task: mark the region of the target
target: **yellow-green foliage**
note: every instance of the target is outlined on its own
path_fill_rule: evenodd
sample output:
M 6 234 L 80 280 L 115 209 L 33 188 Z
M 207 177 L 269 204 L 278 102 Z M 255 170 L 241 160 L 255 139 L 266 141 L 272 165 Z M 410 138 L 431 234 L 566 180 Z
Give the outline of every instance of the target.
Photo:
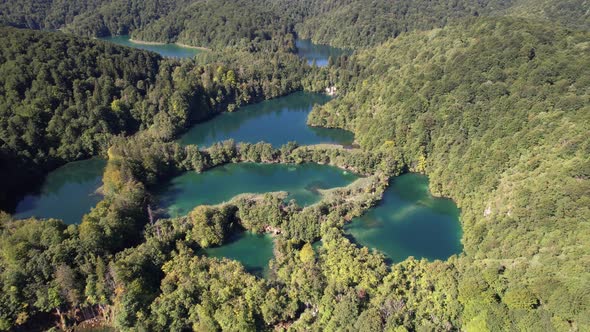
M 300 252 L 300 258 L 303 263 L 313 262 L 315 259 L 315 254 L 312 246 L 308 243 L 306 243 L 302 248 Z
M 189 238 L 191 241 L 195 241 L 200 247 L 205 248 L 222 244 L 228 232 L 231 228 L 234 217 L 235 210 L 233 207 L 227 206 L 215 207 L 201 205 L 203 206 L 198 206 L 190 212 L 188 217 L 193 226 L 192 232 L 190 233 Z
M 262 281 L 245 272 L 242 266 L 238 262 L 225 260 L 221 262 L 205 257 L 200 257 L 185 249 L 162 267 L 165 275 L 162 281 L 162 292 L 151 305 L 155 330 L 180 330 L 190 328 L 196 331 L 213 331 L 217 330 L 232 331 L 256 331 L 256 317 L 260 315 L 261 306 L 265 300 L 265 291 Z
M 367 0 L 347 0 L 337 6 L 330 2 L 330 10 L 306 19 L 297 27 L 298 35 L 303 38 L 309 38 L 318 43 L 350 48 L 375 46 L 408 31 L 432 29 L 455 23 L 457 19 L 476 16 L 493 16 L 506 15 L 524 18 L 541 19 L 566 25 L 573 28 L 584 29 L 590 28 L 590 16 L 587 10 L 588 4 L 585 0 L 513 0 L 509 1 L 495 0 L 482 0 L 478 1 L 458 0 L 450 2 L 444 1 L 414 0 L 410 1 Z
M 154 57 L 151 78 L 123 82 L 110 76 L 119 67 L 129 76 L 152 59 L 141 52 L 131 52 L 85 41 L 81 46 L 69 37 L 54 35 L 46 38 L 5 28 L 10 42 L 3 56 L 26 60 L 5 61 L 5 101 L 0 119 L 0 158 L 18 169 L 18 155 L 40 165 L 50 156 L 63 161 L 99 151 L 114 142 L 104 180 L 105 198 L 77 225 L 66 226 L 59 221 L 15 220 L 0 213 L 0 330 L 7 330 L 53 313 L 68 322 L 97 310 L 121 330 L 273 330 L 288 326 L 294 331 L 556 331 L 584 331 L 590 329 L 590 261 L 590 159 L 589 34 L 540 23 L 511 19 L 474 19 L 446 28 L 407 34 L 349 58 L 335 60 L 336 67 L 310 70 L 293 54 L 276 53 L 271 61 L 255 52 L 212 52 L 196 60 L 179 62 Z M 203 171 L 215 165 L 246 160 L 261 162 L 317 162 L 337 165 L 369 176 L 349 187 L 327 192 L 324 200 L 303 210 L 275 196 L 195 208 L 187 217 L 153 220 L 154 202 L 145 188 L 184 170 Z M 344 222 L 377 202 L 389 177 L 408 169 L 428 173 L 433 192 L 453 198 L 460 205 L 465 252 L 444 262 L 408 259 L 391 267 L 384 256 L 353 243 L 342 231 Z M 182 126 L 243 102 L 276 96 L 306 86 L 317 88 L 328 83 L 337 85 L 340 97 L 314 110 L 309 123 L 351 129 L 362 149 L 285 146 L 277 150 L 266 144 L 218 143 L 205 151 L 157 140 L 172 137 Z M 93 54 L 105 46 L 111 51 L 128 52 L 133 64 L 101 62 L 109 70 L 74 82 L 74 90 L 43 89 L 45 81 L 88 76 L 66 70 L 48 76 L 32 61 L 36 83 L 29 90 L 18 71 L 29 72 L 27 58 L 44 44 L 25 38 L 42 39 L 51 44 L 64 42 Z M 198 248 L 222 244 L 237 223 L 250 230 L 276 230 L 274 255 L 267 281 L 255 278 L 234 261 L 206 258 Z M 144 132 L 127 139 L 112 136 L 149 128 Z M 61 92 L 57 110 L 44 106 Z M 158 33 L 168 19 L 143 32 Z M 289 34 L 290 27 L 277 34 L 279 40 Z M 94 87 L 86 95 L 79 91 L 85 86 Z M 566 0 L 565 9 L 579 0 Z M 256 48 L 246 40 L 240 46 Z
M 474 19 L 459 25 L 426 32 L 409 34 L 357 55 L 338 70 L 342 73 L 359 71 L 353 79 L 339 83 L 350 92 L 323 107 L 314 109 L 311 123 L 350 128 L 363 149 L 374 150 L 393 140 L 410 168 L 426 172 L 430 177 L 430 185 L 437 193 L 453 198 L 462 210 L 463 240 L 465 255 L 458 261 L 460 300 L 463 306 L 462 323 L 465 328 L 503 330 L 525 326 L 537 330 L 559 329 L 569 322 L 581 329 L 589 327 L 590 295 L 587 291 L 590 272 L 584 268 L 590 249 L 590 135 L 590 55 L 588 51 L 589 33 L 568 31 L 557 26 L 512 19 Z

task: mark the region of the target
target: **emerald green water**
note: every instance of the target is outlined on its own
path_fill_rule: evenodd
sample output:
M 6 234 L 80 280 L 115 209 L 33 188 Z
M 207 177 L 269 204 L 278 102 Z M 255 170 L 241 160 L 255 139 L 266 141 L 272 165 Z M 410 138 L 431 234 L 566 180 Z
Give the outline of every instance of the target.
M 151 45 L 132 42 L 129 35 L 122 35 L 118 36 L 103 37 L 99 39 L 110 42 L 120 45 L 130 47 L 146 50 L 158 53 L 164 57 L 185 58 L 191 58 L 202 51 L 194 48 L 184 47 L 174 44 Z
M 38 193 L 32 193 L 24 197 L 17 205 L 14 216 L 16 218 L 27 218 L 32 217 L 61 219 L 68 224 L 79 224 L 83 216 L 102 199 L 100 195 L 95 193 L 102 183 L 102 175 L 107 161 L 100 159 L 91 159 L 69 163 L 48 174 Z
M 301 145 L 306 145 L 322 143 L 332 143 L 346 145 L 352 144 L 354 138 L 351 132 L 338 129 L 316 128 L 308 126 L 306 122 L 309 113 L 315 104 L 323 104 L 330 100 L 329 96 L 322 94 L 299 92 L 283 97 L 269 100 L 243 107 L 232 113 L 223 113 L 206 122 L 200 123 L 195 125 L 178 140 L 183 145 L 194 144 L 201 146 L 209 146 L 214 143 L 232 138 L 237 142 L 248 142 L 253 143 L 264 141 L 278 147 L 291 141 L 295 141 Z
M 249 232 L 242 232 L 233 235 L 224 246 L 205 249 L 205 253 L 210 257 L 223 258 L 223 257 L 239 261 L 245 268 L 249 272 L 262 277 L 268 275 L 268 264 L 273 255 L 273 241 L 271 236 L 264 234 L 256 234 Z
M 443 260 L 454 254 L 460 253 L 462 249 L 460 241 L 461 235 L 461 229 L 459 221 L 459 210 L 452 200 L 432 197 L 428 189 L 428 177 L 416 174 L 406 174 L 393 179 L 380 204 L 362 216 L 355 219 L 345 227 L 346 232 L 353 236 L 356 241 L 365 246 L 379 250 L 387 256 L 394 262 L 399 262 L 410 256 L 417 258 L 438 259 Z
M 300 206 L 308 205 L 319 201 L 322 197 L 316 190 L 345 186 L 357 179 L 356 175 L 331 166 L 312 164 L 291 165 L 283 164 L 270 164 L 240 163 L 216 167 L 203 173 L 187 172 L 156 188 L 156 195 L 159 199 L 161 207 L 166 209 L 168 214 L 172 217 L 185 215 L 198 205 L 211 204 L 218 204 L 229 200 L 238 194 L 247 193 L 261 193 L 277 191 L 286 191 L 290 193 L 288 199 L 294 199 Z
M 306 59 L 310 65 L 315 61 L 317 66 L 322 67 L 328 65 L 330 55 L 334 60 L 339 56 L 352 54 L 349 50 L 337 48 L 326 45 L 315 44 L 310 40 L 299 39 L 295 41 L 299 56 Z

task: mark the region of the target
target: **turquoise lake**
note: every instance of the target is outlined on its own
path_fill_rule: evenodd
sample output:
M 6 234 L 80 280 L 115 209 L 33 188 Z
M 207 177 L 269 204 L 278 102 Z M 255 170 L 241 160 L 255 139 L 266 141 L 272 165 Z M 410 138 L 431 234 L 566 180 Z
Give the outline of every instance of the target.
M 354 137 L 352 133 L 344 130 L 312 127 L 307 125 L 307 118 L 314 105 L 321 105 L 329 101 L 330 97 L 324 94 L 297 92 L 287 96 L 273 99 L 240 108 L 234 112 L 225 112 L 207 121 L 195 125 L 178 140 L 183 145 L 193 144 L 203 146 L 209 146 L 217 142 L 233 138 L 235 142 L 246 142 L 255 143 L 261 141 L 271 143 L 274 147 L 278 147 L 291 141 L 295 141 L 300 145 L 327 143 L 346 145 L 352 144 Z
M 245 268 L 249 272 L 258 276 L 263 277 L 268 276 L 268 263 L 273 257 L 273 241 L 271 236 L 266 234 L 255 234 L 247 231 L 234 234 L 223 246 L 210 248 L 204 250 L 209 257 L 223 258 L 223 257 L 239 261 Z
M 132 42 L 129 35 L 121 35 L 119 36 L 102 37 L 98 39 L 110 42 L 120 45 L 130 47 L 146 50 L 158 53 L 164 57 L 181 58 L 192 58 L 197 54 L 204 51 L 198 49 L 187 47 L 180 46 L 175 44 L 144 44 L 140 43 Z
M 389 187 L 385 192 L 382 200 L 379 205 L 345 226 L 345 231 L 349 234 L 360 244 L 380 251 L 394 262 L 399 262 L 409 257 L 445 260 L 452 255 L 462 252 L 462 246 L 460 241 L 462 233 L 459 218 L 460 211 L 452 200 L 433 197 L 428 190 L 428 178 L 422 175 L 414 174 L 406 174 L 393 179 Z
M 240 163 L 219 166 L 202 173 L 187 172 L 158 187 L 155 192 L 160 202 L 160 207 L 165 209 L 171 217 L 185 215 L 198 205 L 213 205 L 228 201 L 237 195 L 244 193 L 261 193 L 279 191 L 286 191 L 290 193 L 288 199 L 293 199 L 301 206 L 313 204 L 322 198 L 316 189 L 326 189 L 345 186 L 356 180 L 358 176 L 335 167 L 323 165 L 311 164 L 292 165 L 286 164 L 270 164 Z

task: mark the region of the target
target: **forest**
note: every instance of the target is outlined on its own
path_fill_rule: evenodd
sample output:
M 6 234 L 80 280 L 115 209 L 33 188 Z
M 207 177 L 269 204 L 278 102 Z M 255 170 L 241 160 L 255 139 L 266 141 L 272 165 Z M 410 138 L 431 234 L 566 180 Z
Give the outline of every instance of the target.
M 309 38 L 318 43 L 351 48 L 374 46 L 408 31 L 433 29 L 442 27 L 462 18 L 486 16 L 510 16 L 540 19 L 548 19 L 555 22 L 580 29 L 588 29 L 590 25 L 590 14 L 581 9 L 586 6 L 582 0 L 548 1 L 505 0 L 465 1 L 398 1 L 372 0 L 370 1 L 343 1 L 343 5 L 328 12 L 313 16 L 299 23 L 296 27 L 297 34 L 303 38 Z
M 0 330 L 72 330 L 90 323 L 123 331 L 522 331 L 585 331 L 590 329 L 590 166 L 590 16 L 582 0 L 442 1 L 272 0 L 56 1 L 9 1 L 0 3 L 0 8 L 0 79 Z M 344 230 L 345 223 L 378 205 L 391 179 L 407 171 L 428 174 L 433 195 L 452 198 L 461 210 L 463 252 L 443 261 L 411 258 L 392 264 L 383 253 L 357 244 Z M 155 186 L 184 172 L 204 172 L 223 164 L 243 162 L 332 165 L 364 176 L 348 186 L 323 192 L 320 202 L 306 207 L 285 199 L 285 192 L 240 195 L 222 204 L 197 206 L 185 216 L 172 217 L 156 212 Z M 282 145 L 225 141 L 205 147 L 179 144 L 174 140 L 191 126 L 224 112 L 240 112 L 239 107 L 301 90 L 322 91 L 329 86 L 336 86 L 339 96 L 310 112 L 309 125 L 350 130 L 355 134 L 355 147 Z M 57 219 L 16 219 L 10 214 L 17 199 L 61 164 L 100 155 L 108 161 L 102 179 L 101 200 L 78 224 L 68 225 Z M 207 257 L 202 250 L 226 244 L 233 233 L 273 233 L 274 250 L 267 277 L 255 276 L 237 261 Z M 163 58 L 155 53 L 113 45 L 90 37 L 127 34 L 142 40 L 181 43 L 212 48 L 191 59 Z M 355 50 L 353 55 L 330 59 L 328 67 L 312 66 L 296 55 L 296 37 Z
M 314 110 L 309 119 L 312 124 L 352 129 L 363 149 L 371 150 L 387 145 L 395 146 L 409 162 L 422 167 L 429 176 L 431 190 L 440 195 L 454 198 L 460 206 L 465 256 L 460 259 L 459 299 L 465 307 L 464 324 L 478 324 L 476 330 L 486 326 L 492 331 L 509 329 L 510 320 L 539 324 L 535 330 L 551 330 L 545 311 L 559 312 L 577 321 L 572 314 L 586 315 L 590 299 L 585 291 L 590 275 L 579 269 L 579 263 L 587 258 L 588 242 L 589 154 L 589 109 L 588 72 L 579 68 L 589 68 L 588 33 L 570 31 L 537 23 L 516 21 L 512 19 L 480 19 L 440 30 L 403 36 L 368 51 L 359 53 L 337 71 L 348 72 L 360 67 L 361 75 L 339 74 L 344 77 L 353 77 L 351 81 L 344 80 L 341 87 L 349 92 L 342 97 Z M 582 310 L 564 309 L 565 303 L 585 303 Z M 529 300 L 513 305 L 512 291 Z M 489 271 L 485 281 L 481 280 L 481 271 Z
M 203 55 L 203 59 L 182 62 L 163 58 L 153 53 L 121 47 L 84 38 L 76 38 L 59 33 L 46 33 L 10 28 L 0 28 L 5 41 L 0 47 L 0 93 L 0 166 L 2 179 L 8 189 L 0 194 L 0 207 L 7 207 L 11 201 L 5 196 L 30 181 L 35 182 L 48 170 L 67 162 L 105 153 L 113 137 L 148 129 L 160 139 L 171 138 L 197 121 L 206 119 L 223 110 L 233 110 L 241 105 L 280 96 L 302 88 L 302 78 L 310 68 L 295 55 L 281 52 L 269 54 L 265 62 L 248 52 L 222 52 Z
M 157 42 L 180 42 L 188 45 L 221 49 L 227 47 L 238 47 L 244 50 L 258 51 L 259 49 L 293 51 L 293 37 L 311 39 L 317 43 L 349 48 L 364 48 L 377 45 L 402 33 L 443 27 L 461 18 L 486 16 L 508 16 L 546 20 L 577 29 L 587 30 L 590 26 L 590 13 L 584 9 L 588 4 L 583 0 L 551 0 L 535 1 L 527 0 L 437 1 L 333 0 L 329 1 L 307 0 L 158 0 L 116 0 L 112 1 L 90 0 L 79 0 L 72 2 L 52 0 L 32 1 L 8 0 L 0 4 L 0 24 L 37 29 L 60 29 L 80 35 L 95 37 L 130 34 L 136 39 Z

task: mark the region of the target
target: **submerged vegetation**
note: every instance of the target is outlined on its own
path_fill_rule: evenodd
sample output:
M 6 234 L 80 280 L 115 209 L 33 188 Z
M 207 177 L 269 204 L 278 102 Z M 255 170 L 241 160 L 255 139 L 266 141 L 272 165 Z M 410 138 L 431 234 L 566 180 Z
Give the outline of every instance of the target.
M 590 74 L 590 34 L 583 0 L 533 2 L 528 0 L 464 2 L 416 1 L 252 1 L 167 0 L 163 1 L 75 1 L 67 7 L 62 1 L 0 3 L 0 23 L 19 27 L 61 29 L 73 34 L 0 27 L 0 209 L 11 211 L 18 197 L 50 170 L 67 162 L 102 154 L 108 161 L 102 180 L 102 200 L 76 225 L 53 219 L 18 219 L 0 210 L 0 330 L 60 328 L 66 330 L 91 319 L 120 330 L 253 331 L 257 330 L 324 331 L 504 331 L 508 330 L 585 331 L 590 327 L 590 273 L 587 268 L 590 251 Z M 432 193 L 454 199 L 461 210 L 463 252 L 444 261 L 409 258 L 393 264 L 382 254 L 352 242 L 343 225 L 378 204 L 391 178 L 410 171 L 428 174 Z M 304 207 L 285 199 L 286 192 L 240 195 L 220 205 L 198 205 L 185 216 L 172 217 L 161 214 L 154 191 L 157 185 L 184 172 L 203 172 L 220 165 L 239 162 L 328 164 L 365 176 L 346 187 L 320 191 L 321 201 Z M 219 142 L 205 148 L 172 142 L 190 126 L 225 111 L 234 112 L 241 106 L 300 90 L 321 91 L 330 86 L 339 96 L 313 110 L 308 120 L 311 125 L 346 129 L 354 132 L 356 147 L 317 145 Z M 237 261 L 207 257 L 202 249 L 224 245 L 236 232 L 272 233 L 275 251 L 264 279 L 251 274 Z M 127 35 L 151 41 L 178 42 L 213 48 L 192 59 L 164 59 L 154 53 L 126 48 L 79 36 Z M 310 66 L 294 53 L 296 35 L 332 45 L 356 48 L 354 54 L 330 59 L 327 67 Z

